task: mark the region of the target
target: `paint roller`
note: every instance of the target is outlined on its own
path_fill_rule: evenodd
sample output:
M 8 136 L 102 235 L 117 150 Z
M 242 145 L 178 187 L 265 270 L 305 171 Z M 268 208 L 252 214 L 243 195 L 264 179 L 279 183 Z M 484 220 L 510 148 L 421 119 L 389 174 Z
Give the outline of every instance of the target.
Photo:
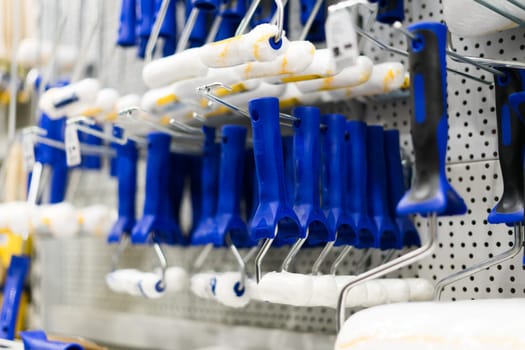
M 60 87 L 51 88 L 44 92 L 39 101 L 39 108 L 51 118 L 56 119 L 63 117 L 65 115 L 73 115 L 77 114 L 87 105 L 92 105 L 96 99 L 100 86 L 99 82 L 95 79 L 88 78 L 75 83 Z
M 322 78 L 332 76 L 338 72 L 335 65 L 332 55 L 328 49 L 319 49 L 315 51 L 314 56 L 311 64 L 305 69 L 295 74 L 291 74 L 280 78 L 269 80 L 275 83 L 288 83 Z
M 76 219 L 76 209 L 71 203 L 62 202 L 62 203 L 47 205 L 43 205 L 39 207 L 38 211 L 33 223 L 35 231 L 41 233 L 50 234 L 56 237 L 72 237 L 79 233 L 79 224 Z
M 52 56 L 53 44 L 48 41 L 39 41 L 34 38 L 27 38 L 22 40 L 18 46 L 17 55 L 18 64 L 22 67 L 28 69 L 40 66 L 46 65 Z M 73 68 L 78 58 L 78 51 L 75 47 L 67 45 L 58 45 L 55 59 L 58 70 L 69 70 Z
M 111 229 L 116 217 L 114 210 L 106 205 L 98 204 L 88 206 L 77 210 L 77 218 L 80 227 L 78 231 L 95 236 L 105 236 Z
M 277 26 L 270 24 L 261 24 L 251 30 L 249 33 L 223 40 L 207 44 L 202 48 L 201 57 L 202 62 L 209 67 L 217 68 L 234 66 L 253 61 L 270 61 L 285 53 L 288 48 L 289 43 L 287 38 L 283 36 L 276 43 L 275 38 L 279 36 L 279 30 Z

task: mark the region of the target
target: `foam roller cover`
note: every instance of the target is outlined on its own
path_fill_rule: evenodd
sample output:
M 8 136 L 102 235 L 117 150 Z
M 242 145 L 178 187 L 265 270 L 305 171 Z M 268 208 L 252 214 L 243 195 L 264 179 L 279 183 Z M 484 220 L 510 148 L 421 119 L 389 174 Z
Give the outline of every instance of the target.
M 192 49 L 188 49 L 176 54 L 153 61 L 145 65 L 142 72 L 142 76 L 144 81 L 149 88 L 158 88 L 175 82 L 181 80 L 188 79 L 205 75 L 208 68 L 201 62 L 200 57 L 204 49 L 198 48 L 194 48 Z
M 308 306 L 315 307 L 335 307 L 336 302 L 338 297 L 337 290 L 338 292 L 337 284 L 335 276 L 331 275 L 323 275 L 319 276 L 311 276 L 312 280 L 312 294 Z
M 308 305 L 312 295 L 313 287 L 313 282 L 311 276 L 302 274 L 285 272 L 277 272 L 273 271 L 264 275 L 258 285 L 258 292 L 261 300 L 273 303 L 297 306 L 303 306 Z
M 162 283 L 161 279 L 159 275 L 155 273 L 142 273 L 138 286 L 141 293 L 145 298 L 152 299 L 157 299 L 163 296 L 166 292 L 165 287 Z
M 95 102 L 100 86 L 99 82 L 95 79 L 85 79 L 78 82 L 62 87 L 51 88 L 45 92 L 40 99 L 39 104 L 39 108 L 47 114 L 50 118 L 57 119 L 62 117 L 65 115 L 71 115 L 76 113 L 80 113 L 85 105 L 91 105 Z
M 302 82 L 297 82 L 296 84 L 300 91 L 307 93 L 316 91 L 335 90 L 333 89 L 345 88 L 354 86 L 364 84 L 373 76 L 372 72 L 374 66 L 372 61 L 367 56 L 359 56 L 356 60 L 356 64 L 343 69 L 340 73 L 330 77 L 320 79 L 316 79 Z
M 424 301 L 431 300 L 433 296 L 434 290 L 434 286 L 429 280 L 422 278 L 407 278 L 403 280 L 408 284 L 409 288 L 409 294 L 410 292 L 409 299 L 411 301 Z
M 41 206 L 38 215 L 38 219 L 34 223 L 35 231 L 51 234 L 57 237 L 71 237 L 77 234 L 79 230 L 79 225 L 76 219 L 76 210 L 72 204 L 63 202 L 63 203 Z
M 203 63 L 209 67 L 226 67 L 233 66 L 253 61 L 270 61 L 285 53 L 288 48 L 288 40 L 283 36 L 279 42 L 275 43 L 274 38 L 278 32 L 278 28 L 274 25 L 268 24 L 261 24 L 253 29 L 248 33 L 243 35 L 208 44 L 202 48 L 201 59 Z
M 116 218 L 116 214 L 113 208 L 100 204 L 94 205 L 83 208 L 77 211 L 77 217 L 80 227 L 80 231 L 95 236 L 105 236 L 111 229 Z
M 190 285 L 190 280 L 189 276 L 187 272 L 184 268 L 176 266 L 172 266 L 167 268 L 165 272 L 166 292 L 170 292 L 173 293 L 188 290 Z M 161 271 L 156 271 L 158 275 Z
M 246 286 L 242 286 L 239 272 L 226 272 L 217 275 L 215 294 L 217 301 L 224 305 L 235 308 L 241 308 L 246 306 L 250 301 L 251 297 L 251 293 L 249 289 L 254 285 L 246 282 Z
M 109 288 L 114 292 L 127 294 L 134 296 L 140 296 L 141 294 L 140 289 L 137 287 L 142 277 L 142 272 L 138 270 L 134 269 L 122 269 L 111 272 L 106 275 L 106 283 Z
M 190 284 L 190 288 L 193 294 L 201 298 L 206 299 L 213 299 L 215 292 L 214 292 L 216 284 L 216 273 L 207 272 L 209 273 L 199 273 L 195 274 L 191 277 Z
M 320 49 L 315 51 L 313 59 L 310 65 L 305 69 L 295 74 L 292 74 L 275 80 L 278 82 L 285 83 L 297 82 L 307 80 L 317 79 L 335 75 L 337 72 L 334 61 L 330 52 L 328 49 Z

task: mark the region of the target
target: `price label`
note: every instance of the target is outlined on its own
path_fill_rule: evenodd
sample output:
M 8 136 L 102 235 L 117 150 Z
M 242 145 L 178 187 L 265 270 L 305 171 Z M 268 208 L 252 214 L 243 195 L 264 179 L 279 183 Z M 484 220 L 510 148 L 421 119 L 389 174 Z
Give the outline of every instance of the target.
M 32 170 L 35 163 L 34 139 L 34 137 L 32 134 L 28 134 L 23 136 L 22 141 L 23 163 L 24 169 L 27 173 L 28 172 Z
M 78 131 L 75 125 L 71 124 L 66 126 L 65 133 L 65 145 L 66 157 L 67 165 L 71 167 L 71 166 L 75 166 L 81 164 L 81 158 L 80 143 L 78 137 Z
M 345 68 L 354 65 L 359 54 L 357 42 L 357 35 L 355 30 L 351 13 L 346 8 L 342 8 L 334 11 L 330 11 L 325 24 L 326 40 L 327 46 L 334 60 L 337 71 L 340 71 Z

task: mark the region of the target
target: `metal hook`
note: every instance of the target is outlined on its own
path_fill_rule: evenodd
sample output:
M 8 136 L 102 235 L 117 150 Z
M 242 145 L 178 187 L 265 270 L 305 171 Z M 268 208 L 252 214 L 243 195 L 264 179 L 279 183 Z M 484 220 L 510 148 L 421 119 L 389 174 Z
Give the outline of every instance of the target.
M 282 39 L 284 31 L 284 7 L 287 1 L 288 0 L 274 0 L 276 7 L 276 13 L 271 22 L 276 23 L 278 28 L 278 32 L 274 38 L 274 41 L 277 43 Z M 255 13 L 257 8 L 262 0 L 254 0 L 251 4 L 236 30 L 235 35 L 236 36 L 242 35 L 248 26 Z
M 162 249 L 161 245 L 159 243 L 155 242 L 153 245 L 155 252 L 160 264 L 161 272 L 161 278 L 159 287 L 162 289 L 166 289 L 166 283 L 165 278 L 166 272 L 168 265 L 167 259 L 163 250 Z
M 233 243 L 230 236 L 226 234 L 226 244 L 233 254 L 238 265 L 239 271 L 241 276 L 240 283 L 241 285 L 239 286 L 241 290 L 246 286 L 246 265 L 245 261 L 237 248 Z
M 274 238 L 267 238 L 269 239 L 265 239 L 255 259 L 255 268 L 256 282 L 259 283 L 262 277 L 262 262 L 264 258 L 268 252 L 272 244 L 273 244 Z M 275 238 L 279 230 L 278 228 L 278 224 L 277 224 L 274 229 L 274 236 Z
M 400 55 L 408 58 L 408 52 L 388 45 L 379 40 L 368 33 L 367 33 L 356 26 L 355 29 L 358 34 L 366 38 L 371 41 L 376 45 L 381 48 L 386 50 Z M 462 76 L 487 85 L 492 85 L 492 82 L 488 81 L 454 69 L 447 66 L 447 70 L 458 75 Z
M 194 27 L 199 14 L 200 9 L 193 7 L 188 17 L 178 40 L 176 48 L 176 53 L 184 51 L 189 41 L 191 33 Z
M 453 51 L 446 50 L 446 54 L 456 61 L 460 61 L 464 63 L 470 64 L 475 66 L 490 73 L 500 76 L 504 76 L 506 74 L 494 68 L 487 65 L 478 63 Z M 412 33 L 402 26 L 402 22 L 396 21 L 393 25 L 394 28 L 403 34 L 408 38 L 412 40 L 416 40 L 418 39 L 416 35 Z
M 338 267 L 341 265 L 344 260 L 353 249 L 355 247 L 348 245 L 346 246 L 344 246 L 344 247 L 334 261 L 329 271 L 331 275 L 336 275 Z
M 305 238 L 301 238 L 296 241 L 291 248 L 289 252 L 283 261 L 282 265 L 281 266 L 281 271 L 284 272 L 288 272 L 290 265 L 293 260 L 297 255 L 299 251 L 306 241 L 308 236 L 308 233 L 309 229 L 307 229 L 307 233 Z
M 101 139 L 104 139 L 111 142 L 116 143 L 120 145 L 124 145 L 127 143 L 128 139 L 126 135 L 125 129 L 123 129 L 123 133 L 122 138 L 118 138 L 97 130 L 85 126 L 82 124 L 95 125 L 96 123 L 92 118 L 84 116 L 78 116 L 76 117 L 69 118 L 66 122 L 67 125 L 75 125 L 76 129 L 84 133 L 92 135 Z
M 357 285 L 367 281 L 373 279 L 383 276 L 389 273 L 416 262 L 430 254 L 437 244 L 437 217 L 436 213 L 431 213 L 428 221 L 429 231 L 429 237 L 427 242 L 419 248 L 401 256 L 393 260 L 358 275 L 350 282 L 344 286 L 339 295 L 336 312 L 337 317 L 336 321 L 337 327 L 337 331 L 341 330 L 346 319 L 345 314 L 346 302 L 347 296 L 350 290 Z
M 525 21 L 524 21 L 517 17 L 507 12 L 488 2 L 484 0 L 473 0 L 477 3 L 498 14 L 521 26 L 525 26 Z
M 312 269 L 311 274 L 313 275 L 317 275 L 320 273 L 320 269 L 322 264 L 326 259 L 328 255 L 333 248 L 335 244 L 335 241 L 331 241 L 333 242 L 328 242 L 324 247 L 312 266 Z
M 477 264 L 471 266 L 463 270 L 447 276 L 436 283 L 434 291 L 433 299 L 438 301 L 441 299 L 442 293 L 445 287 L 459 280 L 466 278 L 492 266 L 502 263 L 516 256 L 521 250 L 523 246 L 524 234 L 524 227 L 522 223 L 514 225 L 514 245 L 508 250 L 492 258 Z
M 96 21 L 88 35 L 87 41 L 83 44 L 79 53 L 79 59 L 75 65 L 71 78 L 72 82 L 78 81 L 82 73 L 82 69 L 85 63 L 88 56 L 87 51 L 91 45 L 94 38 L 97 30 L 101 23 L 100 17 L 97 17 Z
M 111 261 L 112 259 L 111 272 L 116 271 L 123 253 L 126 249 L 129 244 L 130 240 L 128 236 L 129 235 L 123 235 L 113 255 Z
M 510 3 L 519 8 L 523 10 L 525 10 L 525 4 L 520 2 L 518 1 L 520 0 L 506 0 Z
M 200 269 L 201 269 L 204 264 L 205 261 L 213 249 L 213 243 L 209 243 L 208 245 L 207 243 L 199 253 L 194 261 L 194 262 L 190 268 L 190 272 L 194 273 L 194 272 L 199 270 Z
M 216 82 L 205 85 L 196 88 L 197 93 L 206 98 L 221 105 L 223 105 L 233 111 L 245 117 L 250 118 L 249 112 L 237 106 L 232 104 L 225 100 L 211 93 L 211 90 L 218 87 L 223 88 L 229 91 L 233 89 L 229 86 L 220 82 Z M 282 113 L 279 113 L 281 119 L 289 120 L 294 121 L 299 119 L 294 116 Z M 280 125 L 289 126 L 291 125 L 282 123 Z
M 171 0 L 163 0 L 162 2 L 154 23 L 152 28 L 151 33 L 148 39 L 145 51 L 145 60 L 146 64 L 152 61 L 153 53 L 158 38 L 160 33 L 161 27 L 167 13 L 168 8 Z

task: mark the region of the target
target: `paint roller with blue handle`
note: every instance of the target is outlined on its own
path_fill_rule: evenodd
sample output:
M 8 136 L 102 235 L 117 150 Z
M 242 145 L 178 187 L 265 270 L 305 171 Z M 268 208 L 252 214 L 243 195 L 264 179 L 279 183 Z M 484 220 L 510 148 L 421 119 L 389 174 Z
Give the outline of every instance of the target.
M 368 0 L 372 3 L 377 3 L 378 7 L 376 18 L 378 22 L 386 24 L 392 24 L 396 22 L 403 22 L 405 17 L 404 8 L 404 0 Z
M 345 195 L 347 186 L 345 176 L 345 159 L 347 156 L 347 146 L 349 135 L 346 134 L 346 120 L 345 116 L 338 114 L 328 114 L 322 116 L 322 123 L 326 126 L 322 131 L 322 169 L 321 173 L 322 183 L 322 208 L 327 219 L 328 226 L 332 235 L 335 239 L 335 245 L 355 245 L 357 237 L 354 223 L 349 216 L 345 206 Z
M 218 193 L 218 183 L 219 175 L 218 173 L 220 157 L 220 146 L 215 141 L 215 128 L 203 127 L 204 139 L 201 173 L 200 177 L 201 183 L 201 193 L 202 197 L 201 202 L 201 214 L 200 219 L 193 232 L 191 241 L 192 245 L 201 245 L 213 243 L 208 234 L 214 230 L 214 218 L 216 213 Z
M 402 242 L 405 247 L 421 246 L 420 237 L 413 223 L 407 215 L 397 215 L 396 211 L 396 207 L 406 190 L 402 164 L 399 134 L 399 130 L 384 130 L 384 148 L 386 163 L 387 184 L 388 192 L 388 199 L 390 214 L 395 220 L 402 237 Z
M 136 222 L 136 201 L 137 179 L 137 172 L 138 150 L 135 142 L 128 139 L 127 143 L 123 145 L 116 145 L 117 156 L 116 158 L 117 164 L 116 168 L 118 183 L 118 219 L 111 231 L 108 237 L 108 243 L 115 243 L 120 241 L 123 234 L 130 235 Z M 114 127 L 113 131 L 113 135 L 119 138 L 123 136 L 123 130 L 118 127 Z
M 409 30 L 416 38 L 409 41 L 409 59 L 411 99 L 414 106 L 411 121 L 411 132 L 415 157 L 415 165 L 414 180 L 412 186 L 397 205 L 398 214 L 403 215 L 420 213 L 424 215 L 432 213 L 439 215 L 459 215 L 466 212 L 466 206 L 463 200 L 456 192 L 448 182 L 445 171 L 446 154 L 448 131 L 448 124 L 446 106 L 446 26 L 438 23 L 428 22 L 422 22 L 409 26 Z
M 367 143 L 368 189 L 369 199 L 368 204 L 369 214 L 374 219 L 377 229 L 377 234 L 374 246 L 383 250 L 390 249 L 401 249 L 403 246 L 402 238 L 398 228 L 391 216 L 388 205 L 388 198 L 386 176 L 386 166 L 384 150 L 384 132 L 383 127 L 375 125 L 367 126 Z
M 346 205 L 349 214 L 353 221 L 357 236 L 354 245 L 358 248 L 370 248 L 374 247 L 375 239 L 378 235 L 376 226 L 368 212 L 368 195 L 367 190 L 369 178 L 368 174 L 367 143 L 367 126 L 364 122 L 358 121 L 347 121 L 346 124 L 349 140 L 347 147 L 346 166 L 345 176 L 347 180 Z
M 19 312 L 20 300 L 22 295 L 27 274 L 29 273 L 30 260 L 28 256 L 20 255 L 12 255 L 5 279 L 3 294 L 2 307 L 0 311 L 0 338 L 3 339 L 13 340 L 15 336 L 16 325 Z
M 136 12 L 137 0 L 122 0 L 121 5 L 117 43 L 118 46 L 125 47 L 135 46 L 137 43 L 136 29 L 137 27 L 137 16 Z
M 524 204 L 523 155 L 523 147 L 525 134 L 523 125 L 520 119 L 519 102 L 520 93 L 525 90 L 525 72 L 521 70 L 502 68 L 500 70 L 506 74 L 502 77 L 494 75 L 495 87 L 499 163 L 502 175 L 503 185 L 503 193 L 499 201 L 489 214 L 487 220 L 493 224 L 504 223 L 511 226 L 523 222 Z M 513 96 L 513 102 L 519 108 L 512 108 L 509 96 Z
M 259 203 L 250 224 L 250 232 L 253 240 L 267 239 L 256 258 L 256 279 L 260 282 L 262 260 L 270 247 L 275 237 L 279 232 L 278 225 L 283 224 L 290 227 L 293 222 L 296 228 L 295 233 L 299 230 L 298 218 L 293 210 L 287 197 L 282 150 L 282 143 L 279 120 L 279 99 L 274 97 L 252 99 L 248 106 L 252 127 L 252 134 L 255 163 L 256 167 Z

